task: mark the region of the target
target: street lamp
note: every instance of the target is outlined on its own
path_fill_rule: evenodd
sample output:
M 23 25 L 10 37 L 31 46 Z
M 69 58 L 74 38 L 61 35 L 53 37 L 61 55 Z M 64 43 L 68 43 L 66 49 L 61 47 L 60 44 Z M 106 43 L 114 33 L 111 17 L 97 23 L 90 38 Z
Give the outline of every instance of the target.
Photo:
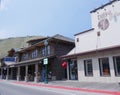
M 48 82 L 47 67 L 48 62 L 47 53 L 47 49 L 48 41 L 46 40 L 44 41 L 45 49 L 45 56 L 44 60 L 45 70 L 44 83 L 47 84 Z

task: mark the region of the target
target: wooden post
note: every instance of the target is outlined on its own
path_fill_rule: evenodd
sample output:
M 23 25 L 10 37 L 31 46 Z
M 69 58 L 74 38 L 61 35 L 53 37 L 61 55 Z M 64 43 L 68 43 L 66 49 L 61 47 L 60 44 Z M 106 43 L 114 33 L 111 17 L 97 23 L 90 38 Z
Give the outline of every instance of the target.
M 28 79 L 28 65 L 26 65 L 25 76 L 25 80 L 27 83 Z

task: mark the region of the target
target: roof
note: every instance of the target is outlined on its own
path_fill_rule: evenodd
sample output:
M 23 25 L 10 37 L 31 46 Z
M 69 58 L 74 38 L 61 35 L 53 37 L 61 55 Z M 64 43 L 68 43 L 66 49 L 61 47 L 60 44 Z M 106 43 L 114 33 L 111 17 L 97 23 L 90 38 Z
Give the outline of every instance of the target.
M 26 37 L 20 37 L 10 38 L 4 39 L 0 39 L 0 58 L 1 58 L 7 55 L 9 50 L 13 48 L 17 50 L 21 48 L 27 47 L 28 45 L 26 42 L 29 40 L 37 38 L 40 38 L 42 36 L 28 36 Z
M 47 39 L 47 37 L 41 37 L 43 36 L 33 39 L 27 41 L 27 43 L 28 43 L 41 40 L 41 41 Z
M 83 52 L 79 53 L 72 52 L 67 54 L 68 55 L 61 56 L 61 57 L 66 59 L 69 58 L 74 58 L 75 57 L 84 55 L 89 54 L 95 53 L 98 52 L 96 53 L 101 52 L 109 51 L 116 50 L 120 50 L 120 45 L 116 45 L 116 46 L 107 47 L 99 49 L 88 51 Z M 75 48 L 72 50 L 73 51 Z
M 74 39 L 69 38 L 58 34 L 55 35 L 51 37 L 48 37 L 44 40 L 42 40 L 37 43 L 22 49 L 23 50 L 18 51 L 21 52 L 23 52 L 27 50 L 33 49 L 37 46 L 45 45 L 44 44 L 45 40 L 49 41 L 53 41 L 54 39 L 54 41 L 59 40 L 63 42 L 68 42 L 66 43 L 74 44 Z M 37 40 L 39 40 L 38 38 Z M 34 41 L 33 39 L 32 41 Z M 35 40 L 36 42 L 36 39 Z
M 56 39 L 65 41 L 74 43 L 74 39 L 69 38 L 59 34 L 57 34 L 52 37 L 50 38 L 55 38 Z
M 89 12 L 91 13 L 96 12 L 96 11 L 105 7 L 108 5 L 112 4 L 113 2 L 120 1 L 120 0 L 112 0 L 107 3 Z
M 44 40 L 52 39 L 52 38 L 60 40 L 74 43 L 74 39 L 69 38 L 59 34 L 57 34 L 51 37 L 47 36 L 49 37 L 43 37 L 34 39 L 27 41 L 27 43 L 35 41 L 39 41 L 40 42 Z
M 81 34 L 92 31 L 93 30 L 95 29 L 93 28 L 86 30 L 82 32 L 76 34 L 73 36 L 76 36 L 80 34 Z

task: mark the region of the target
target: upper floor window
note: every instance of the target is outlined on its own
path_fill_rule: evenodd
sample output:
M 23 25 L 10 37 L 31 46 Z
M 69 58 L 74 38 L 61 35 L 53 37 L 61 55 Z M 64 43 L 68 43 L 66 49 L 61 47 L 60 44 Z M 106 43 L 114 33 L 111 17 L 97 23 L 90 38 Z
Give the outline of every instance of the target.
M 85 72 L 85 76 L 93 76 L 93 72 L 92 61 L 91 59 L 87 59 L 89 60 L 84 60 L 84 64 Z
M 29 59 L 29 54 L 28 53 L 24 53 L 22 56 L 22 60 L 26 60 Z
M 79 42 L 79 38 L 76 38 L 76 42 Z
M 42 55 L 45 56 L 45 48 L 42 48 Z
M 99 62 L 100 74 L 102 76 L 110 76 L 110 69 L 109 64 L 109 60 L 106 56 L 105 58 L 99 58 Z
M 45 56 L 50 55 L 50 46 L 49 45 L 45 47 L 42 49 L 42 55 Z
M 120 56 L 115 56 L 117 57 L 113 57 L 114 63 L 115 74 L 116 76 L 120 76 Z
M 37 58 L 38 56 L 38 50 L 37 49 L 33 51 L 32 54 L 32 58 Z
M 47 49 L 47 54 L 50 55 L 50 46 L 48 44 Z

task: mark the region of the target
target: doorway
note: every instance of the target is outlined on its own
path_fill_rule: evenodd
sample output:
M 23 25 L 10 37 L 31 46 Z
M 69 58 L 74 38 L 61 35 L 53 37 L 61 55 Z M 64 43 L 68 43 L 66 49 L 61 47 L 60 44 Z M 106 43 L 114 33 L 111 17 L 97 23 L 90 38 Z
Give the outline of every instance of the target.
M 78 80 L 78 73 L 77 60 L 71 60 L 69 63 L 69 79 L 72 80 Z

